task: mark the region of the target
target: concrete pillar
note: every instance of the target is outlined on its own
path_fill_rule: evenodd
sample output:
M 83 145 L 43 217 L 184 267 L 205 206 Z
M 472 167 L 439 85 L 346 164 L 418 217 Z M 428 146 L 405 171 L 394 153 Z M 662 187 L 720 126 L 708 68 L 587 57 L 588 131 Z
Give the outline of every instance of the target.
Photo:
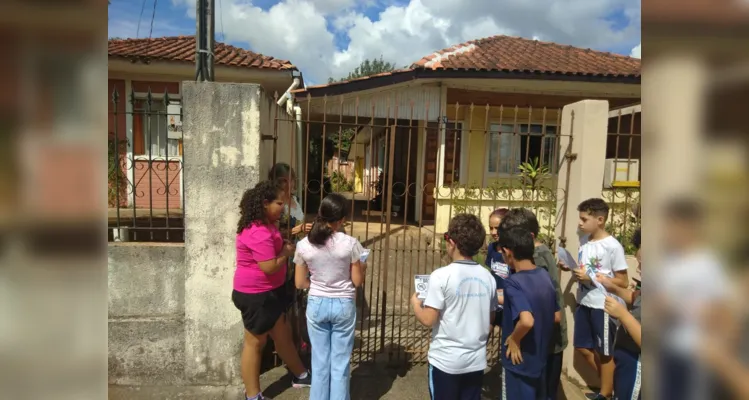
M 185 261 L 186 265 L 185 298 L 185 378 L 193 384 L 208 385 L 236 385 L 240 383 L 239 360 L 243 331 L 240 315 L 231 302 L 232 281 L 235 265 L 235 235 L 238 217 L 238 205 L 244 190 L 253 186 L 259 181 L 260 155 L 260 101 L 263 95 L 260 85 L 205 82 L 184 82 L 182 90 L 184 143 L 185 203 Z
M 576 257 L 580 242 L 577 232 L 578 215 L 577 205 L 588 198 L 601 197 L 605 162 L 609 106 L 607 101 L 597 100 L 584 100 L 563 107 L 560 146 L 560 154 L 563 158 L 567 154 L 571 155 L 562 165 L 558 175 L 558 187 L 560 192 L 557 208 L 561 214 L 556 230 L 556 237 L 566 239 L 566 249 Z M 562 271 L 561 284 L 566 304 L 567 325 L 569 344 L 565 351 L 563 368 L 570 378 L 584 384 L 599 385 L 599 379 L 580 357 L 574 354 L 573 340 L 574 326 L 573 313 L 576 305 L 575 296 L 578 285 L 571 280 L 571 273 Z

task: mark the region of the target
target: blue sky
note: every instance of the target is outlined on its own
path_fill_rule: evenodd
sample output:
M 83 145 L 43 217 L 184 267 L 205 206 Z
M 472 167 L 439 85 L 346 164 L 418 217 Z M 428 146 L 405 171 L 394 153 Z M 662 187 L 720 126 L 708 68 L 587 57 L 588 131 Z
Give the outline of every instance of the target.
M 277 58 L 290 60 L 301 69 L 307 82 L 319 83 L 326 81 L 329 76 L 343 76 L 366 58 L 382 57 L 399 65 L 407 65 L 434 51 L 469 40 L 499 34 L 513 35 L 629 55 L 640 42 L 640 0 L 478 0 L 465 1 L 447 0 L 215 0 L 218 13 L 216 20 L 216 39 Z M 195 34 L 195 0 L 113 0 L 109 8 L 109 37 L 156 37 Z

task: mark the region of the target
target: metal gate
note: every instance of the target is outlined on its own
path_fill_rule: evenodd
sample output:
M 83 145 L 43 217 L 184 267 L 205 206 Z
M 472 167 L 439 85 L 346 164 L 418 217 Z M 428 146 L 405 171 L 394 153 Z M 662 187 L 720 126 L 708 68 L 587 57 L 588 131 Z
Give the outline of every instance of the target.
M 435 113 L 429 101 L 396 99 L 371 100 L 368 107 L 357 97 L 339 97 L 333 99 L 308 97 L 301 102 L 302 118 L 276 110 L 271 134 L 263 136 L 268 144 L 272 140 L 273 162 L 288 162 L 298 174 L 297 192 L 308 222 L 313 219 L 322 198 L 329 192 L 339 192 L 351 199 L 350 214 L 344 230 L 371 250 L 365 284 L 357 293 L 357 332 L 352 362 L 356 364 L 384 360 L 399 364 L 425 362 L 431 332 L 415 320 L 409 307 L 409 299 L 414 290 L 414 274 L 428 274 L 445 263 L 443 239 L 447 221 L 456 213 L 473 213 L 487 223 L 490 212 L 496 208 L 528 207 L 534 211 L 542 225 L 539 238 L 556 249 L 555 229 L 559 221 L 564 221 L 565 188 L 557 188 L 558 172 L 570 164 L 571 135 L 560 132 L 561 109 L 509 106 L 498 104 L 442 104 Z M 304 313 L 305 295 L 298 293 L 291 321 L 302 352 L 307 350 Z M 498 330 L 492 334 L 489 345 L 489 363 L 498 361 Z M 485 249 L 475 258 L 483 265 Z

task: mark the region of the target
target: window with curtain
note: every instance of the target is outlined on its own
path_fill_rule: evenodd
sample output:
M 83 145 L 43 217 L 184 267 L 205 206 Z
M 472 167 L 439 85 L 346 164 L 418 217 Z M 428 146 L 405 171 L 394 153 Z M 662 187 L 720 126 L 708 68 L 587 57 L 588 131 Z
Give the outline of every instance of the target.
M 517 167 L 523 162 L 529 162 L 538 157 L 541 165 L 547 165 L 552 173 L 557 173 L 553 160 L 557 143 L 557 126 L 545 125 L 545 133 L 543 124 L 520 124 L 516 125 L 508 124 L 491 124 L 487 142 L 487 152 L 488 152 L 486 169 L 489 174 L 512 174 L 517 173 Z
M 133 110 L 133 144 L 134 154 L 155 157 L 177 157 L 182 155 L 181 138 L 181 127 L 175 127 L 173 121 L 178 115 L 173 106 L 179 106 L 180 102 L 176 100 L 170 100 L 169 108 L 161 99 L 152 101 L 149 109 L 144 100 L 136 100 Z

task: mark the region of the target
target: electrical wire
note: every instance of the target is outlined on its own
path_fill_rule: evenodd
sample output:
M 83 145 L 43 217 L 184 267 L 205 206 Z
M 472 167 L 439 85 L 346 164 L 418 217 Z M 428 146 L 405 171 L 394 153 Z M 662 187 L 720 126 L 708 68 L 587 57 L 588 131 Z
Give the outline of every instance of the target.
M 146 0 L 143 0 L 141 9 L 140 16 L 138 22 L 136 33 L 136 38 L 139 38 L 139 34 L 140 26 L 143 15 L 145 8 Z
M 158 0 L 154 0 L 153 10 L 151 24 L 150 23 L 149 40 L 153 37 L 152 36 L 153 30 L 155 17 L 157 5 Z
M 225 41 L 225 37 L 223 19 L 223 9 L 222 0 L 219 0 L 219 6 L 220 10 L 221 10 L 219 15 L 220 19 L 221 31 L 221 40 L 222 42 Z

